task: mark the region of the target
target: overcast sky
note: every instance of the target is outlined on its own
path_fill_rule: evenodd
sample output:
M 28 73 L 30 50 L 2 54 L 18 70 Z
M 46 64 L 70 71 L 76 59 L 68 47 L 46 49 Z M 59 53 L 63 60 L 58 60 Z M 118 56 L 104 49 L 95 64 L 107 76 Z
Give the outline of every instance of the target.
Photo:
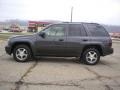
M 73 21 L 76 22 L 96 22 L 106 24 L 120 25 L 120 0 L 0 0 L 0 20 L 12 19 L 33 20 L 57 20 L 66 21 L 70 21 L 70 10 L 72 6 L 74 7 L 73 14 Z

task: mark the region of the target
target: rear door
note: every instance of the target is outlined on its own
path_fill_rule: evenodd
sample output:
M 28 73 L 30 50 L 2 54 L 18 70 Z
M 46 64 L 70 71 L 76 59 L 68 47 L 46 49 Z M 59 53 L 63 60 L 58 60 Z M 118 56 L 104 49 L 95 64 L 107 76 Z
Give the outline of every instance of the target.
M 88 39 L 87 34 L 82 24 L 69 24 L 69 26 L 67 40 L 66 44 L 67 48 L 67 52 L 68 56 L 79 56 L 82 50 L 84 43 L 88 42 Z

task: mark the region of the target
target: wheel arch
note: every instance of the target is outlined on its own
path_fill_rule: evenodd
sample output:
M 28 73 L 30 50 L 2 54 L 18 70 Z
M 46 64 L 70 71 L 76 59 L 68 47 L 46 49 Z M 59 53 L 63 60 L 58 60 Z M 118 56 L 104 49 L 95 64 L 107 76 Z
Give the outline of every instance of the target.
M 14 48 L 19 45 L 25 45 L 29 47 L 31 51 L 31 52 L 33 56 L 33 51 L 30 43 L 28 42 L 16 42 L 12 45 L 11 52 L 12 54 L 14 49 Z
M 83 53 L 86 49 L 90 48 L 94 48 L 97 49 L 100 53 L 101 56 L 103 56 L 103 53 L 102 46 L 97 44 L 91 44 L 93 45 L 88 45 L 84 46 L 83 51 L 82 49 L 81 57 Z

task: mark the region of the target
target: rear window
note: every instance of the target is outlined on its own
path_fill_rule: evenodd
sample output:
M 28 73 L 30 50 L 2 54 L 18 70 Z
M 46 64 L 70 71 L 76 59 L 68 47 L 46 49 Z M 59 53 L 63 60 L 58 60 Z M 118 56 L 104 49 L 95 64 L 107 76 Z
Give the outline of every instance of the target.
M 86 31 L 85 31 L 83 26 L 80 24 L 70 24 L 69 27 L 69 34 L 68 32 L 69 36 L 86 36 Z
M 109 36 L 108 32 L 106 31 L 104 27 L 98 24 L 85 24 L 85 26 L 91 34 L 93 36 Z

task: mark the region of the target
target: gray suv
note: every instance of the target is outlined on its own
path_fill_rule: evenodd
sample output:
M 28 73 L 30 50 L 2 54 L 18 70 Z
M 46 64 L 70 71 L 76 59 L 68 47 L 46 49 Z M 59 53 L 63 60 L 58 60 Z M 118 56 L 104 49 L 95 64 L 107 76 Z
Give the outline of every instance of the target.
M 112 42 L 112 41 L 108 33 L 103 26 L 100 25 L 96 23 L 58 23 L 60 24 L 56 24 L 50 25 L 44 29 L 40 32 L 33 35 L 19 36 L 14 37 L 10 38 L 6 47 L 5 48 L 6 52 L 10 55 L 13 54 L 14 59 L 19 62 L 25 62 L 31 59 L 32 58 L 41 56 L 45 56 L 64 57 L 80 57 L 80 61 L 86 64 L 93 65 L 97 64 L 99 62 L 100 58 L 100 56 L 103 56 L 108 55 L 113 53 Z

